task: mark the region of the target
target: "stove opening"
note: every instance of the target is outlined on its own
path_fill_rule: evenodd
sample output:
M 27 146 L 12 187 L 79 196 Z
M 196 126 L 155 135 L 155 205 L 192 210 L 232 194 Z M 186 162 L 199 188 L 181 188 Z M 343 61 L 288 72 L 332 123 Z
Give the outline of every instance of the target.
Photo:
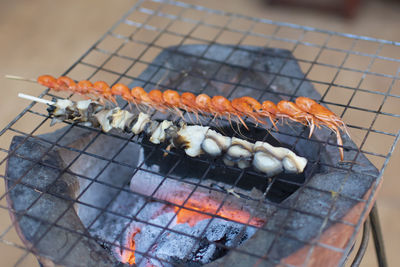
M 184 181 L 169 179 L 142 171 L 137 173 L 131 180 L 130 189 L 142 197 L 144 202 L 149 195 L 154 201 L 145 203 L 143 207 L 138 207 L 138 220 L 130 222 L 123 231 L 120 246 L 114 249 L 115 256 L 123 263 L 136 264 L 140 266 L 166 266 L 178 264 L 191 265 L 200 265 L 208 263 L 223 256 L 233 247 L 237 247 L 253 235 L 258 228 L 263 226 L 266 221 L 265 214 L 262 213 L 262 209 L 257 209 L 257 202 L 242 199 L 238 193 L 245 194 L 244 190 L 232 191 L 233 195 L 229 195 L 221 190 L 221 186 L 216 189 L 210 189 L 212 181 L 204 181 L 200 183 L 194 179 L 189 179 Z

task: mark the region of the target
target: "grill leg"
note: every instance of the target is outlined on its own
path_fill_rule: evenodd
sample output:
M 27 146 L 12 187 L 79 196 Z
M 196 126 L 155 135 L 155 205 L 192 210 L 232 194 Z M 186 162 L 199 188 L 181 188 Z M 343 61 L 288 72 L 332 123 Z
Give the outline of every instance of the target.
M 364 255 L 368 246 L 370 233 L 370 220 L 368 219 L 364 222 L 363 229 L 363 233 L 361 243 L 356 255 L 351 265 L 351 267 L 357 267 L 359 266 Z
M 386 267 L 388 266 L 384 246 L 383 236 L 382 233 L 379 219 L 378 214 L 376 203 L 375 203 L 371 210 L 369 217 L 371 223 L 371 227 L 375 248 L 379 267 Z
M 369 236 L 372 229 L 372 232 L 378 264 L 379 267 L 387 267 L 387 261 L 384 246 L 383 237 L 379 220 L 377 208 L 376 203 L 375 203 L 370 213 L 363 226 L 363 234 L 360 246 L 354 259 L 350 267 L 357 267 L 359 266 L 368 246 L 369 240 Z

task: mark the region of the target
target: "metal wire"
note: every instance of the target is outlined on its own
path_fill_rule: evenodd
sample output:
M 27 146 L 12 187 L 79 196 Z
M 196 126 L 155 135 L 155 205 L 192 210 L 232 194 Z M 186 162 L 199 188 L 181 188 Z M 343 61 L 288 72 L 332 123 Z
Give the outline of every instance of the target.
M 341 115 L 345 117 L 355 111 L 374 116 L 369 126 L 347 123 L 348 129 L 360 131 L 365 134 L 358 148 L 343 146 L 347 150 L 356 152 L 353 160 L 346 166 L 333 166 L 319 161 L 320 155 L 309 161 L 312 169 L 322 165 L 346 172 L 348 176 L 358 171 L 352 169 L 360 153 L 375 159 L 385 160 L 375 180 L 368 200 L 346 195 L 342 191 L 348 178 L 343 180 L 326 215 L 322 216 L 295 206 L 288 207 L 280 203 L 271 203 L 265 200 L 246 198 L 261 205 L 266 204 L 288 211 L 278 230 L 273 231 L 264 227 L 258 230 L 273 233 L 274 238 L 268 250 L 262 255 L 214 242 L 210 242 L 218 247 L 251 256 L 267 262 L 285 264 L 269 256 L 273 245 L 282 238 L 289 238 L 310 246 L 305 264 L 309 261 L 316 247 L 320 247 L 340 253 L 343 263 L 354 242 L 356 233 L 362 224 L 362 219 L 371 206 L 385 168 L 400 136 L 400 132 L 393 132 L 375 127 L 377 121 L 382 115 L 394 120 L 400 118 L 400 114 L 385 110 L 384 107 L 389 98 L 400 99 L 400 95 L 392 92 L 395 82 L 399 80 L 400 60 L 381 55 L 381 51 L 385 46 L 400 47 L 400 43 L 366 37 L 321 30 L 314 28 L 250 17 L 212 9 L 177 1 L 141 0 L 131 9 L 66 71 L 64 75 L 77 71 L 83 66 L 92 70 L 87 79 L 93 78 L 101 72 L 107 73 L 116 78 L 111 83 L 116 83 L 126 79 L 139 83 L 145 88 L 158 87 L 184 91 L 180 86 L 185 79 L 178 80 L 174 85 L 154 80 L 158 73 L 181 72 L 167 63 L 168 59 L 162 64 L 146 59 L 153 49 L 161 50 L 165 48 L 162 37 L 166 35 L 176 37 L 178 41 L 174 42 L 169 57 L 176 55 L 193 58 L 195 63 L 205 60 L 219 65 L 214 74 L 206 77 L 194 71 L 188 71 L 185 75 L 206 80 L 199 92 L 203 92 L 216 83 L 231 87 L 226 97 L 231 97 L 243 86 L 257 93 L 258 100 L 262 100 L 267 94 L 273 94 L 293 100 L 304 83 L 326 87 L 317 101 L 342 110 Z M 151 151 L 146 158 L 162 151 L 177 159 L 162 176 L 162 180 L 157 189 L 168 179 L 180 180 L 171 174 L 184 159 L 181 154 L 155 146 L 149 146 L 142 143 L 143 137 L 125 137 L 78 125 L 63 123 L 69 127 L 55 142 L 37 135 L 38 130 L 44 127 L 48 120 L 46 114 L 32 110 L 36 103 L 32 103 L 0 132 L 0 137 L 9 134 L 25 136 L 22 142 L 14 149 L 0 148 L 7 156 L 0 161 L 0 166 L 12 157 L 18 157 L 24 160 L 31 160 L 16 154 L 17 149 L 30 140 L 37 140 L 49 144 L 47 152 L 38 160 L 16 181 L 2 174 L 5 180 L 17 182 L 0 197 L 3 200 L 18 184 L 36 189 L 22 180 L 32 168 L 39 164 L 59 171 L 59 175 L 51 184 L 56 184 L 62 175 L 67 173 L 88 181 L 87 185 L 58 218 L 50 222 L 43 218 L 34 218 L 47 226 L 47 230 L 37 240 L 37 244 L 53 228 L 59 228 L 78 235 L 75 245 L 84 238 L 107 242 L 73 230 L 58 223 L 67 212 L 76 204 L 89 207 L 99 211 L 95 219 L 87 226 L 89 230 L 103 214 L 110 214 L 156 227 L 161 230 L 154 243 L 167 231 L 187 236 L 196 240 L 194 247 L 202 240 L 198 237 L 189 235 L 172 229 L 171 224 L 175 217 L 163 226 L 140 220 L 138 216 L 148 202 L 141 206 L 133 217 L 110 210 L 109 207 L 121 192 L 138 195 L 126 189 L 125 185 L 117 186 L 98 179 L 111 163 L 131 169 L 133 175 L 140 171 L 161 175 L 158 172 L 143 168 L 146 159 L 134 166 L 118 161 L 117 157 L 128 144 L 132 143 L 148 147 Z M 228 63 L 236 51 L 253 52 L 246 47 L 248 38 L 265 39 L 264 46 L 269 47 L 290 45 L 290 55 L 286 57 L 259 50 L 259 55 L 266 55 L 278 58 L 283 62 L 276 72 L 256 69 L 254 60 L 246 67 Z M 285 232 L 285 227 L 292 214 L 296 212 L 323 220 L 320 228 L 316 230 L 314 241 L 304 240 Z M 218 188 L 207 187 L 202 184 L 212 168 L 218 167 L 218 163 L 200 158 L 194 160 L 207 166 L 198 182 L 184 181 L 193 186 L 193 190 L 180 206 L 155 198 L 155 192 L 150 196 L 141 196 L 178 207 L 178 213 L 182 208 L 206 214 L 211 217 L 203 234 L 215 218 L 221 218 L 216 214 L 200 212 L 185 206 L 197 188 L 204 188 L 224 194 L 224 198 L 217 210 L 221 209 L 229 195 L 228 191 Z M 327 225 L 332 223 L 341 223 L 354 228 L 354 233 L 345 249 L 318 242 Z M 233 81 L 222 80 L 218 76 L 219 71 L 226 66 L 235 68 L 243 72 L 249 70 L 255 73 L 267 73 L 273 77 L 261 88 L 246 84 L 243 76 Z M 100 184 L 115 189 L 116 193 L 104 207 L 100 208 L 79 199 L 94 184 Z M 90 152 L 87 149 L 102 135 L 121 139 L 125 144 L 110 159 Z M 362 212 L 356 223 L 331 216 L 340 198 L 365 204 Z M 105 165 L 94 178 L 72 172 L 69 168 L 83 155 L 105 161 Z M 70 130 L 77 127 L 96 133 L 93 138 L 83 149 L 76 149 L 59 144 L 61 140 L 68 134 Z M 220 40 L 226 32 L 239 35 L 238 41 L 230 41 L 232 48 L 224 60 L 206 57 L 207 53 L 212 46 L 221 44 Z M 66 149 L 77 153 L 73 160 L 62 169 L 42 160 L 54 148 Z M 3 210 L 10 209 L 18 219 L 0 234 L 0 241 L 22 249 L 21 245 L 9 243 L 6 239 L 6 235 L 23 216 L 33 217 L 27 213 L 44 195 L 48 194 L 62 199 L 62 196 L 49 192 L 40 192 L 39 196 L 28 207 L 25 212 L 18 212 L 0 204 Z M 377 134 L 393 138 L 386 152 L 376 152 L 367 147 L 371 134 Z M 278 78 L 287 78 L 297 82 L 292 93 L 284 93 L 270 89 Z M 390 79 L 391 83 L 387 90 L 374 90 L 362 86 L 369 77 Z M 367 103 L 363 105 L 355 105 L 354 100 L 360 92 L 383 98 L 377 109 Z M 15 123 L 28 114 L 34 116 L 38 122 L 36 127 L 30 133 L 16 128 Z M 372 68 L 377 60 L 399 63 L 399 69 L 393 71 L 394 75 L 378 72 Z M 337 80 L 342 71 L 349 71 L 362 75 L 356 86 L 343 85 Z M 302 77 L 283 72 L 286 64 L 294 59 L 300 64 L 308 66 Z M 350 91 L 351 95 L 344 104 L 327 99 L 335 87 Z M 319 61 L 325 51 L 331 51 L 343 54 L 343 60 L 337 65 Z M 179 50 L 186 42 L 205 44 L 206 48 L 202 53 L 195 55 Z M 313 60 L 292 57 L 300 46 L 319 50 Z M 154 68 L 152 75 L 145 79 L 129 73 L 140 64 Z M 354 55 L 369 59 L 369 65 L 363 70 L 346 65 Z M 332 69 L 334 73 L 332 77 L 320 80 L 310 78 L 312 72 L 321 67 Z M 262 179 L 262 175 L 248 170 L 240 170 L 234 167 L 223 167 L 237 172 L 237 176 L 230 186 L 235 189 L 245 174 L 257 175 Z M 299 186 L 298 191 L 313 190 L 323 193 L 332 193 L 322 189 L 313 187 L 306 181 L 302 183 L 279 179 L 288 184 Z M 370 42 L 378 45 L 374 53 L 367 53 L 354 50 L 360 42 Z M 128 43 L 145 47 L 137 56 L 126 55 L 123 51 Z M 351 41 L 349 49 L 336 48 L 332 43 L 332 39 L 339 37 Z M 100 64 L 91 63 L 88 59 L 92 51 L 105 55 L 105 60 Z M 128 65 L 122 70 L 107 65 L 115 58 L 129 61 Z M 186 23 L 190 29 L 185 34 L 170 27 L 176 22 Z M 217 33 L 199 37 L 195 34 L 202 26 L 212 29 Z M 230 25 L 239 19 L 244 20 L 250 25 L 246 30 L 238 29 Z M 301 140 L 307 139 L 302 132 L 280 134 L 296 138 L 293 147 Z M 126 36 L 115 31 L 122 25 L 133 28 L 131 33 Z M 149 31 L 155 36 L 151 41 L 141 40 L 140 31 Z M 257 25 L 269 26 L 273 29 L 271 33 L 261 33 L 254 30 Z M 215 24 L 206 19 L 212 16 L 226 17 L 225 23 Z M 306 41 L 309 33 L 321 33 L 320 42 Z M 14 265 L 19 265 L 27 255 L 35 251 L 33 243 L 31 248 L 25 248 L 26 252 Z M 338 146 L 327 140 L 323 142 L 312 139 L 308 141 L 325 146 Z M 165 261 L 153 256 L 149 251 L 135 251 L 144 257 Z M 116 47 L 106 47 L 106 39 L 117 40 L 121 43 Z M 264 196 L 269 195 L 277 179 L 273 178 L 264 192 Z M 280 32 L 289 29 L 297 32 L 292 36 L 280 37 Z M 162 25 L 152 25 L 152 20 L 163 19 L 169 22 Z M 143 14 L 147 18 L 142 21 L 135 21 L 134 13 Z M 109 245 L 128 249 L 117 243 L 118 235 Z M 201 16 L 188 15 L 188 11 L 197 11 Z M 167 5 L 177 12 L 170 13 L 164 9 Z M 75 246 L 72 246 L 61 258 L 67 257 Z M 54 96 L 46 90 L 39 96 Z M 249 226 L 250 219 L 245 225 Z
M 383 235 L 381 229 L 382 229 L 380 224 L 378 212 L 377 208 L 377 204 L 375 203 L 371 210 L 370 216 L 369 216 L 374 243 L 376 253 L 379 267 L 387 267 L 388 265 L 384 245 Z
M 371 228 L 369 219 L 367 219 L 364 224 L 363 229 L 363 231 L 361 243 L 356 255 L 351 265 L 351 267 L 357 267 L 360 265 L 364 255 L 368 246 L 370 232 L 370 228 Z

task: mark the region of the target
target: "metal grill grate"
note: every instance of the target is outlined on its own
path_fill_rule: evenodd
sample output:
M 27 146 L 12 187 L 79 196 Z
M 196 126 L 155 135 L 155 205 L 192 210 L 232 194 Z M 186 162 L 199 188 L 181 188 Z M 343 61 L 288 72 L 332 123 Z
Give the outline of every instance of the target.
M 312 190 L 333 196 L 326 214 L 322 215 L 294 206 L 288 206 L 283 203 L 268 203 L 279 209 L 287 210 L 286 216 L 280 223 L 280 227 L 272 229 L 264 227 L 259 230 L 274 234 L 273 244 L 284 238 L 301 243 L 307 248 L 302 264 L 308 264 L 314 252 L 324 250 L 332 251 L 344 262 L 355 240 L 356 235 L 365 217 L 372 205 L 385 168 L 400 134 L 397 127 L 400 115 L 398 108 L 400 95 L 400 58 L 392 57 L 399 54 L 400 43 L 320 30 L 313 28 L 242 16 L 175 1 L 141 1 L 136 5 L 77 61 L 64 73 L 75 79 L 104 80 L 111 84 L 119 82 L 139 85 L 145 88 L 158 87 L 184 91 L 185 76 L 207 79 L 200 91 L 210 93 L 210 84 L 218 84 L 229 88 L 226 98 L 237 96 L 243 87 L 250 88 L 261 101 L 273 94 L 294 101 L 305 82 L 312 84 L 321 96 L 319 101 L 341 116 L 347 124 L 357 147 L 344 147 L 349 151 L 354 151 L 355 155 L 348 163 L 328 166 L 352 174 L 360 154 L 364 154 L 379 170 L 379 174 L 375 175 L 370 194 L 365 198 L 352 197 L 342 193 L 348 181 L 344 179 L 339 187 L 340 191 L 333 193 L 328 190 L 314 187 L 307 183 L 290 182 L 301 190 Z M 48 152 L 54 148 L 70 149 L 75 153 L 74 158 L 64 167 L 55 166 L 43 160 L 47 153 L 43 154 L 39 160 L 34 161 L 29 170 L 38 165 L 59 169 L 60 175 L 51 182 L 56 184 L 62 173 L 70 173 L 88 181 L 87 185 L 71 203 L 67 209 L 50 221 L 43 218 L 32 218 L 49 227 L 42 234 L 43 238 L 52 228 L 59 228 L 77 236 L 73 246 L 65 252 L 65 258 L 83 238 L 104 242 L 84 232 L 77 231 L 58 223 L 75 204 L 84 205 L 99 211 L 99 215 L 110 212 L 107 208 L 100 208 L 84 202 L 80 198 L 90 186 L 98 183 L 121 192 L 130 192 L 124 187 L 103 182 L 99 178 L 105 169 L 112 164 L 131 169 L 133 173 L 150 170 L 142 168 L 144 162 L 134 166 L 118 160 L 118 156 L 128 144 L 133 143 L 147 147 L 151 154 L 167 152 L 175 159 L 163 179 L 177 179 L 170 173 L 186 160 L 181 154 L 165 150 L 159 147 L 142 144 L 142 139 L 137 137 L 128 138 L 62 122 L 68 128 L 55 141 L 39 135 L 50 122 L 42 107 L 32 103 L 0 132 L 0 137 L 18 135 L 23 137 L 21 144 L 13 149 L 1 148 L 4 156 L 0 163 L 4 166 L 10 157 L 17 156 L 30 161 L 14 152 L 31 137 L 49 144 Z M 248 51 L 247 46 L 257 46 L 286 49 L 295 57 L 274 55 L 283 62 L 278 72 L 268 73 L 274 77 L 262 88 L 253 87 L 240 78 L 233 81 L 222 80 L 217 75 L 224 67 L 243 68 L 254 68 L 252 61 L 246 66 L 234 66 L 229 62 L 232 55 L 239 51 Z M 183 73 L 169 64 L 167 59 L 163 64 L 155 63 L 154 59 L 164 48 L 169 48 L 170 54 L 189 57 L 197 61 L 210 61 L 219 65 L 212 75 L 206 77 L 194 71 Z M 305 214 L 320 219 L 321 223 L 312 240 L 303 240 L 284 231 L 293 213 Z M 37 252 L 34 244 L 26 248 L 7 239 L 7 233 L 39 202 L 41 198 L 50 195 L 64 199 L 64 195 L 46 191 L 38 191 L 39 195 L 24 211 L 11 210 L 16 220 L 0 236 L 2 242 L 26 251 L 16 264 L 20 264 L 28 254 Z M 102 170 L 94 177 L 73 173 L 69 169 L 81 155 L 103 160 L 105 164 Z M 321 237 L 327 229 L 327 223 L 344 225 L 351 229 L 350 240 L 343 246 L 321 242 Z M 101 135 L 123 140 L 124 144 L 111 156 L 104 156 L 90 152 L 90 148 Z M 73 128 L 79 128 L 96 133 L 92 140 L 81 149 L 73 149 L 61 143 Z M 347 218 L 333 218 L 337 201 L 342 198 L 362 205 L 354 221 Z M 232 248 L 216 243 L 220 247 L 226 248 L 248 257 L 275 264 L 291 265 L 287 262 L 271 257 L 273 245 L 261 255 L 243 247 Z M 290 94 L 272 90 L 276 76 L 294 80 L 294 90 Z M 219 58 L 210 58 L 207 53 L 212 46 L 229 45 L 233 48 Z M 159 74 L 164 71 L 175 73 L 178 80 L 176 86 L 160 83 Z M 202 44 L 205 49 L 197 54 L 187 55 L 179 49 L 188 44 Z M 286 64 L 295 59 L 305 75 L 293 75 L 285 70 Z M 29 132 L 19 130 L 18 123 L 25 120 L 37 120 L 36 127 Z M 197 158 L 196 163 L 206 165 L 201 181 L 215 168 L 208 159 Z M 231 185 L 234 190 L 248 171 L 232 168 L 237 174 Z M 38 189 L 23 180 L 29 171 L 18 179 L 18 183 L 32 189 Z M 300 140 L 308 139 L 302 133 L 282 133 Z M 277 178 L 273 178 L 263 194 L 267 196 Z M 153 74 L 144 78 L 139 74 L 150 68 Z M 12 185 L 0 198 L 5 199 L 16 186 Z M 321 162 L 317 159 L 310 159 L 310 164 L 315 168 Z M 118 213 L 114 213 L 130 220 L 137 220 L 136 216 L 131 217 Z M 40 97 L 54 97 L 46 89 Z M 334 142 L 325 140 L 321 145 L 336 146 Z M 206 188 L 225 193 L 227 198 L 229 193 L 224 189 Z M 150 251 L 137 252 L 148 256 Z M 203 185 L 194 182 L 195 189 Z M 1 209 L 8 210 L 7 206 L 1 205 Z M 172 230 L 161 226 L 162 231 Z M 4 179 L 10 181 L 9 177 L 2 175 Z M 313 138 L 310 142 L 321 142 Z M 110 203 L 119 195 L 115 194 Z M 88 227 L 94 225 L 95 219 Z M 382 65 L 386 66 L 382 72 Z

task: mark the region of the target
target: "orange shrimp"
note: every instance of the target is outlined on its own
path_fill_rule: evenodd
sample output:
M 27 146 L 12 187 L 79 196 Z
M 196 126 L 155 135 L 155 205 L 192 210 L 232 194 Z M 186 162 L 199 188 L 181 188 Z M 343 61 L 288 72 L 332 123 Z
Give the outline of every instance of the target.
M 340 133 L 339 128 L 343 129 L 343 128 L 347 131 L 344 122 L 335 114 L 323 106 L 319 104 L 315 101 L 309 98 L 305 97 L 298 97 L 295 102 L 299 108 L 311 114 L 322 124 L 326 126 L 330 129 L 336 134 L 338 146 L 339 144 L 339 151 L 342 162 L 344 158 L 343 146 L 343 142 Z
M 276 118 L 278 114 L 278 110 L 277 106 L 271 101 L 267 100 L 263 102 L 261 106 L 261 111 L 259 112 L 261 116 L 268 117 L 269 119 L 276 129 L 278 129 L 278 128 L 275 123 L 275 118 Z
M 296 98 L 295 102 L 298 107 L 304 111 L 308 112 L 311 108 L 311 106 L 317 104 L 315 101 L 309 98 L 305 97 L 300 97 Z
M 257 122 L 264 124 L 264 122 L 260 120 L 260 115 L 259 111 L 261 110 L 262 106 L 257 100 L 251 97 L 245 96 L 243 97 L 237 98 L 232 100 L 231 102 L 234 109 L 238 111 L 240 113 L 252 118 Z
M 183 114 L 181 110 L 182 106 L 181 105 L 180 97 L 179 93 L 173 90 L 169 90 L 169 89 L 163 92 L 163 97 L 165 105 L 170 108 L 174 111 L 181 117 L 183 118 Z
M 345 160 L 344 159 L 344 155 L 343 142 L 340 132 L 338 128 L 335 124 L 328 122 L 327 122 L 324 124 L 336 134 L 337 143 L 340 155 L 341 161 Z
M 202 113 L 213 113 L 213 106 L 211 100 L 211 99 L 208 95 L 204 94 L 201 94 L 197 96 L 195 101 L 196 105 Z
M 322 122 L 326 123 L 328 122 L 333 124 L 347 132 L 347 130 L 345 124 L 341 118 L 325 107 L 319 104 L 315 101 L 309 98 L 305 97 L 298 97 L 295 102 L 302 109 L 308 112 L 313 115 L 319 120 Z
M 103 98 L 110 101 L 114 103 L 116 103 L 115 98 L 113 97 L 111 89 L 107 83 L 103 81 L 98 81 L 93 84 L 93 88 L 91 93 L 97 96 L 100 96 L 102 100 Z
M 194 114 L 198 122 L 200 121 L 198 114 L 200 111 L 196 104 L 196 97 L 193 93 L 187 92 L 183 92 L 180 98 L 180 107 L 186 111 Z M 190 115 L 188 114 L 191 121 L 192 121 L 192 119 Z
M 74 92 L 75 93 L 81 94 L 83 95 L 89 93 L 93 91 L 93 85 L 90 81 L 86 80 L 81 80 L 83 81 L 79 81 Z
M 46 87 L 50 88 L 56 91 L 60 91 L 59 87 L 57 85 L 57 79 L 50 75 L 42 75 L 37 78 L 37 82 L 42 85 Z
M 278 108 L 277 107 L 272 101 L 267 100 L 262 103 L 261 112 L 262 113 L 267 116 L 273 116 L 273 117 L 277 116 L 278 112 Z
M 309 137 L 311 137 L 315 127 L 315 121 L 316 121 L 314 116 L 302 110 L 294 103 L 286 100 L 281 100 L 277 105 L 277 106 L 279 113 L 283 114 L 283 115 L 291 120 L 298 122 L 302 124 L 307 125 L 310 127 L 310 132 Z
M 148 94 L 149 97 L 152 102 L 154 107 L 159 110 L 164 111 L 165 109 L 164 101 L 163 97 L 163 93 L 160 90 L 156 89 L 155 90 L 151 90 Z
M 196 104 L 196 97 L 193 93 L 187 92 L 182 93 L 182 94 L 180 99 L 182 108 L 189 112 L 197 113 L 198 109 L 197 105 Z
M 148 93 L 141 87 L 134 87 L 133 89 L 132 87 L 131 94 L 133 98 L 134 98 L 137 103 L 142 104 L 151 104 L 152 102 L 148 95 Z
M 231 103 L 229 100 L 222 96 L 215 96 L 211 99 L 211 103 L 213 107 L 213 110 L 219 115 L 223 115 L 227 113 L 231 113 L 235 112 L 234 108 L 233 108 Z
M 75 81 L 70 78 L 65 76 L 60 76 L 62 77 L 57 78 L 56 84 L 57 83 L 59 89 L 61 90 L 65 90 L 65 91 L 69 90 L 73 92 L 77 91 L 76 90 L 76 85 Z
M 112 95 L 118 95 L 122 97 L 122 99 L 126 100 L 126 101 L 135 103 L 136 104 L 130 90 L 126 85 L 119 83 L 118 83 L 111 87 L 111 91 Z
M 181 100 L 180 102 L 180 97 L 179 93 L 173 90 L 167 90 L 163 92 L 163 98 L 166 105 L 170 107 L 174 107 L 179 108 L 180 106 Z
M 216 114 L 216 116 L 227 116 L 230 123 L 231 119 L 230 116 L 231 114 L 235 115 L 244 126 L 247 130 L 249 128 L 248 127 L 241 117 L 239 113 L 234 109 L 230 101 L 224 97 L 222 96 L 215 96 L 211 99 L 211 103 L 213 107 L 213 109 Z

